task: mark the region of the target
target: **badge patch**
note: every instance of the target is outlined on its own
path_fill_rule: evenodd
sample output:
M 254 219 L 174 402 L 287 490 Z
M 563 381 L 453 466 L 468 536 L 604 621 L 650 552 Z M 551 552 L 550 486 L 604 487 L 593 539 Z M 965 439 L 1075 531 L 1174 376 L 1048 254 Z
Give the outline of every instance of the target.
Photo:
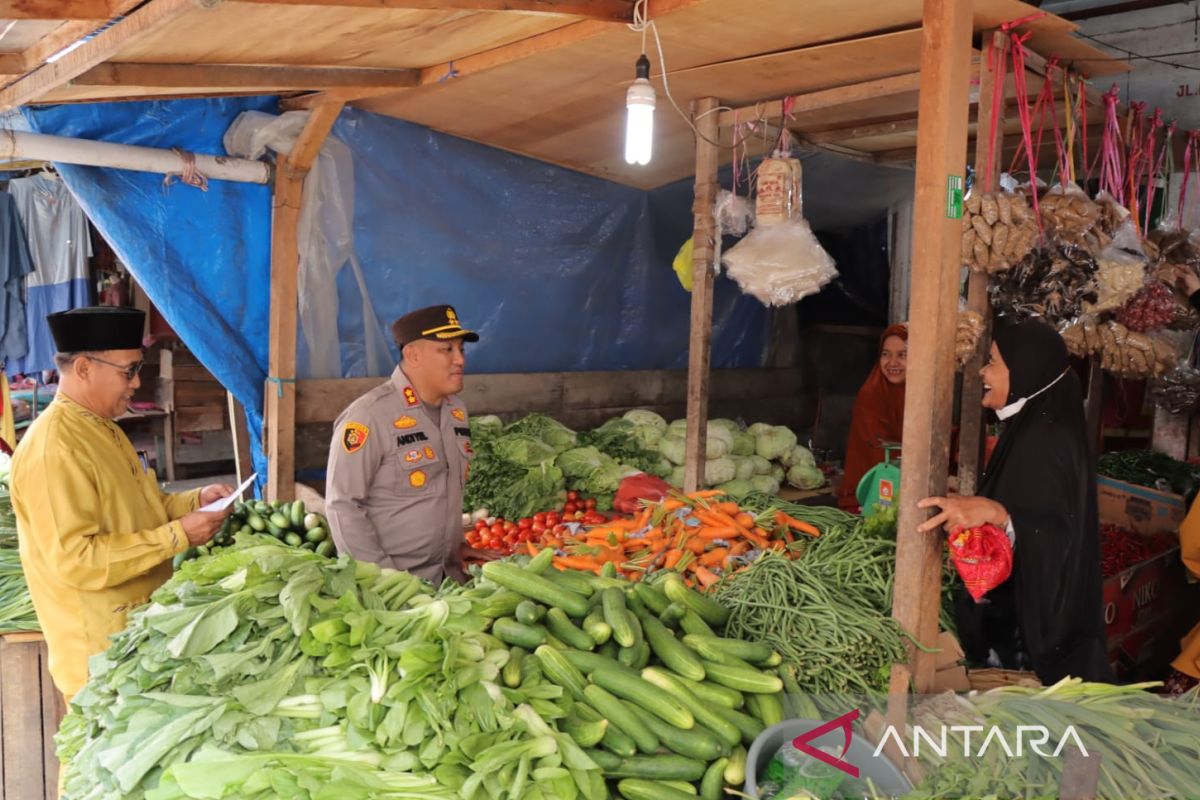
M 404 460 L 408 463 L 416 463 L 420 461 L 422 457 L 420 451 L 416 450 L 411 450 L 405 455 Z
M 347 453 L 354 453 L 363 447 L 367 440 L 369 433 L 367 426 L 354 422 L 350 422 L 345 425 L 342 438 L 343 447 Z
M 451 413 L 453 417 L 457 420 L 461 421 L 465 421 L 466 415 L 463 410 L 458 408 L 454 408 Z
M 410 485 L 415 488 L 420 488 L 424 486 L 428 480 L 425 472 L 421 470 L 413 470 L 409 476 Z
M 468 440 L 463 443 L 464 450 L 467 455 L 474 455 L 473 450 L 471 444 L 469 440 Z
M 436 459 L 436 454 L 432 447 L 424 447 L 424 456 L 427 460 L 431 460 L 431 461 Z
M 410 387 L 405 387 L 403 390 L 403 394 L 406 404 L 410 407 L 417 406 L 420 402 L 415 390 Z
M 416 419 L 410 416 L 404 415 L 394 421 L 394 427 L 398 429 L 406 429 L 415 427 L 418 423 Z
M 428 441 L 428 437 L 423 431 L 418 431 L 413 433 L 400 436 L 397 437 L 398 445 L 403 446 L 409 445 L 418 442 Z

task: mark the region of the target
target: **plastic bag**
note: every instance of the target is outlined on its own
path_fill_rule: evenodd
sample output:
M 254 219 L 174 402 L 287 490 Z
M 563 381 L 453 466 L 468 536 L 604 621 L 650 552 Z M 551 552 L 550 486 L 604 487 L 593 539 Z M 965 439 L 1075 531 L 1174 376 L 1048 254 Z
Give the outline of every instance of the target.
M 988 592 L 1004 583 L 1011 576 L 1013 551 L 1007 533 L 993 525 L 988 524 L 980 528 L 963 529 L 950 533 L 947 542 L 951 558 L 967 590 L 975 601 L 979 602 Z
M 658 502 L 667 496 L 674 489 L 669 483 L 659 478 L 643 473 L 638 473 L 622 480 L 616 493 L 613 504 L 614 510 L 623 514 L 635 514 L 640 510 L 642 501 Z
M 769 306 L 787 305 L 818 292 L 838 275 L 833 260 L 818 242 L 806 221 L 798 220 L 757 228 L 723 255 L 722 261 L 730 277 L 736 281 L 743 292 L 752 296 Z

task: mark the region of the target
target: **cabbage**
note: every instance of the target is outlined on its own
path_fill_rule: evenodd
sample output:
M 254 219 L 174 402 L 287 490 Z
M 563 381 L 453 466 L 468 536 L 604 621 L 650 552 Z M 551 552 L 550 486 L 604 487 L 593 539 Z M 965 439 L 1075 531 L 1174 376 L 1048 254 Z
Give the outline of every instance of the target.
M 764 423 L 755 423 L 750 425 L 746 432 L 753 436 L 757 437 L 773 429 L 774 426 Z
M 540 439 L 530 435 L 517 433 L 519 434 L 507 434 L 495 440 L 496 453 L 502 458 L 513 463 L 527 467 L 532 467 L 553 459 L 556 454 L 555 449 Z
M 786 477 L 789 484 L 803 490 L 815 489 L 825 484 L 825 477 L 823 472 L 814 465 L 796 464 L 789 469 Z
M 623 419 L 628 421 L 639 427 L 646 426 L 655 428 L 661 432 L 665 431 L 668 426 L 667 421 L 655 412 L 645 409 L 632 409 L 624 414 Z
M 681 436 L 685 435 L 687 424 L 687 419 L 678 419 L 669 423 L 667 430 L 668 433 L 674 432 Z
M 606 463 L 606 457 L 595 447 L 588 446 L 568 450 L 559 455 L 555 461 L 555 465 L 560 469 L 566 477 L 577 479 L 584 478 Z
M 756 441 L 755 437 L 745 432 L 738 431 L 733 434 L 733 442 L 731 450 L 731 454 L 735 456 L 750 456 L 756 454 Z
M 731 435 L 740 432 L 741 428 L 737 423 L 732 420 L 726 419 L 717 419 L 709 421 L 710 430 L 714 426 L 727 430 Z
M 672 469 L 666 478 L 666 481 L 673 486 L 677 488 L 682 488 L 685 480 L 685 467 L 681 466 L 677 466 Z
M 733 435 L 726 428 L 709 423 L 707 427 L 706 446 L 706 459 L 711 460 L 729 455 L 732 451 Z
M 739 500 L 755 490 L 750 480 L 736 479 L 715 487 L 729 496 Z
M 736 473 L 736 479 L 741 480 L 748 480 L 755 474 L 754 469 L 754 464 L 749 457 L 731 456 L 731 460 L 735 463 Z
M 524 418 L 511 423 L 505 430 L 505 434 L 524 434 L 536 437 L 552 447 L 556 454 L 577 446 L 577 433 L 547 416 L 540 414 L 532 414 Z
M 635 425 L 632 432 L 642 446 L 648 449 L 656 449 L 659 442 L 663 436 L 663 432 L 666 428 L 661 428 L 651 425 Z
M 661 456 L 655 470 L 655 474 L 660 477 L 664 477 L 670 475 L 676 467 L 672 462 L 664 457 Z
M 776 460 L 793 449 L 797 444 L 797 437 L 795 433 L 783 426 L 776 426 L 756 437 L 756 453 L 769 460 Z
M 614 462 L 601 465 L 589 475 L 583 485 L 586 491 L 593 496 L 597 496 L 615 493 L 623 479 L 632 475 L 639 474 L 639 470 Z
M 502 421 L 498 416 L 492 415 L 470 416 L 469 425 L 472 439 L 482 440 L 500 435 L 503 431 L 504 426 Z
M 754 474 L 758 476 L 769 476 L 772 471 L 772 465 L 770 461 L 756 454 L 747 457 L 754 466 Z
M 755 492 L 773 495 L 777 495 L 781 487 L 779 482 L 769 475 L 756 475 L 749 480 Z
M 786 471 L 784 467 L 776 464 L 771 464 L 771 471 L 769 474 L 776 482 L 782 484 L 786 476 Z
M 811 451 L 801 445 L 797 445 L 779 459 L 779 461 L 784 467 L 789 467 L 801 464 L 812 466 L 816 466 L 815 458 Z
M 674 464 L 679 465 L 684 465 L 686 458 L 686 442 L 682 435 L 677 436 L 672 434 L 668 434 L 661 439 L 659 443 L 658 449 L 662 456 Z
M 706 461 L 704 467 L 704 481 L 707 486 L 716 486 L 734 480 L 736 476 L 736 467 L 733 461 L 727 456 Z

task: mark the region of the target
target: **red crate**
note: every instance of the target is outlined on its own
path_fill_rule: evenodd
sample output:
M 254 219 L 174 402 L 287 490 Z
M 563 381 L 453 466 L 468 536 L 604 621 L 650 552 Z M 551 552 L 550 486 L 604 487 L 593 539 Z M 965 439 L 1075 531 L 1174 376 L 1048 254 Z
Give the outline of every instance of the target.
M 1178 546 L 1104 580 L 1103 595 L 1106 634 L 1110 643 L 1134 631 L 1151 625 L 1177 610 L 1175 603 L 1181 589 L 1186 588 L 1186 579 Z

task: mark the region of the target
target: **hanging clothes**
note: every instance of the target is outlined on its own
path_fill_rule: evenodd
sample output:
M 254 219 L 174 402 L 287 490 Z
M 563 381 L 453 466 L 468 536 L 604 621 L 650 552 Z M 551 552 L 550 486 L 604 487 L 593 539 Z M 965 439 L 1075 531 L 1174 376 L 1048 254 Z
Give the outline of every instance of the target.
M 24 280 L 34 269 L 27 242 L 26 232 L 19 216 L 14 199 L 9 194 L 0 192 L 0 283 L 3 287 L 3 297 L 0 301 L 0 363 L 26 356 L 28 344 L 25 313 Z
M 50 173 L 10 181 L 9 188 L 25 230 L 35 271 L 26 278 L 26 316 L 28 345 L 25 357 L 11 359 L 6 365 L 7 374 L 30 373 L 56 368 L 53 359 L 55 348 L 46 320 L 49 314 L 92 304 L 88 260 L 92 254 L 87 218 L 63 181 Z

